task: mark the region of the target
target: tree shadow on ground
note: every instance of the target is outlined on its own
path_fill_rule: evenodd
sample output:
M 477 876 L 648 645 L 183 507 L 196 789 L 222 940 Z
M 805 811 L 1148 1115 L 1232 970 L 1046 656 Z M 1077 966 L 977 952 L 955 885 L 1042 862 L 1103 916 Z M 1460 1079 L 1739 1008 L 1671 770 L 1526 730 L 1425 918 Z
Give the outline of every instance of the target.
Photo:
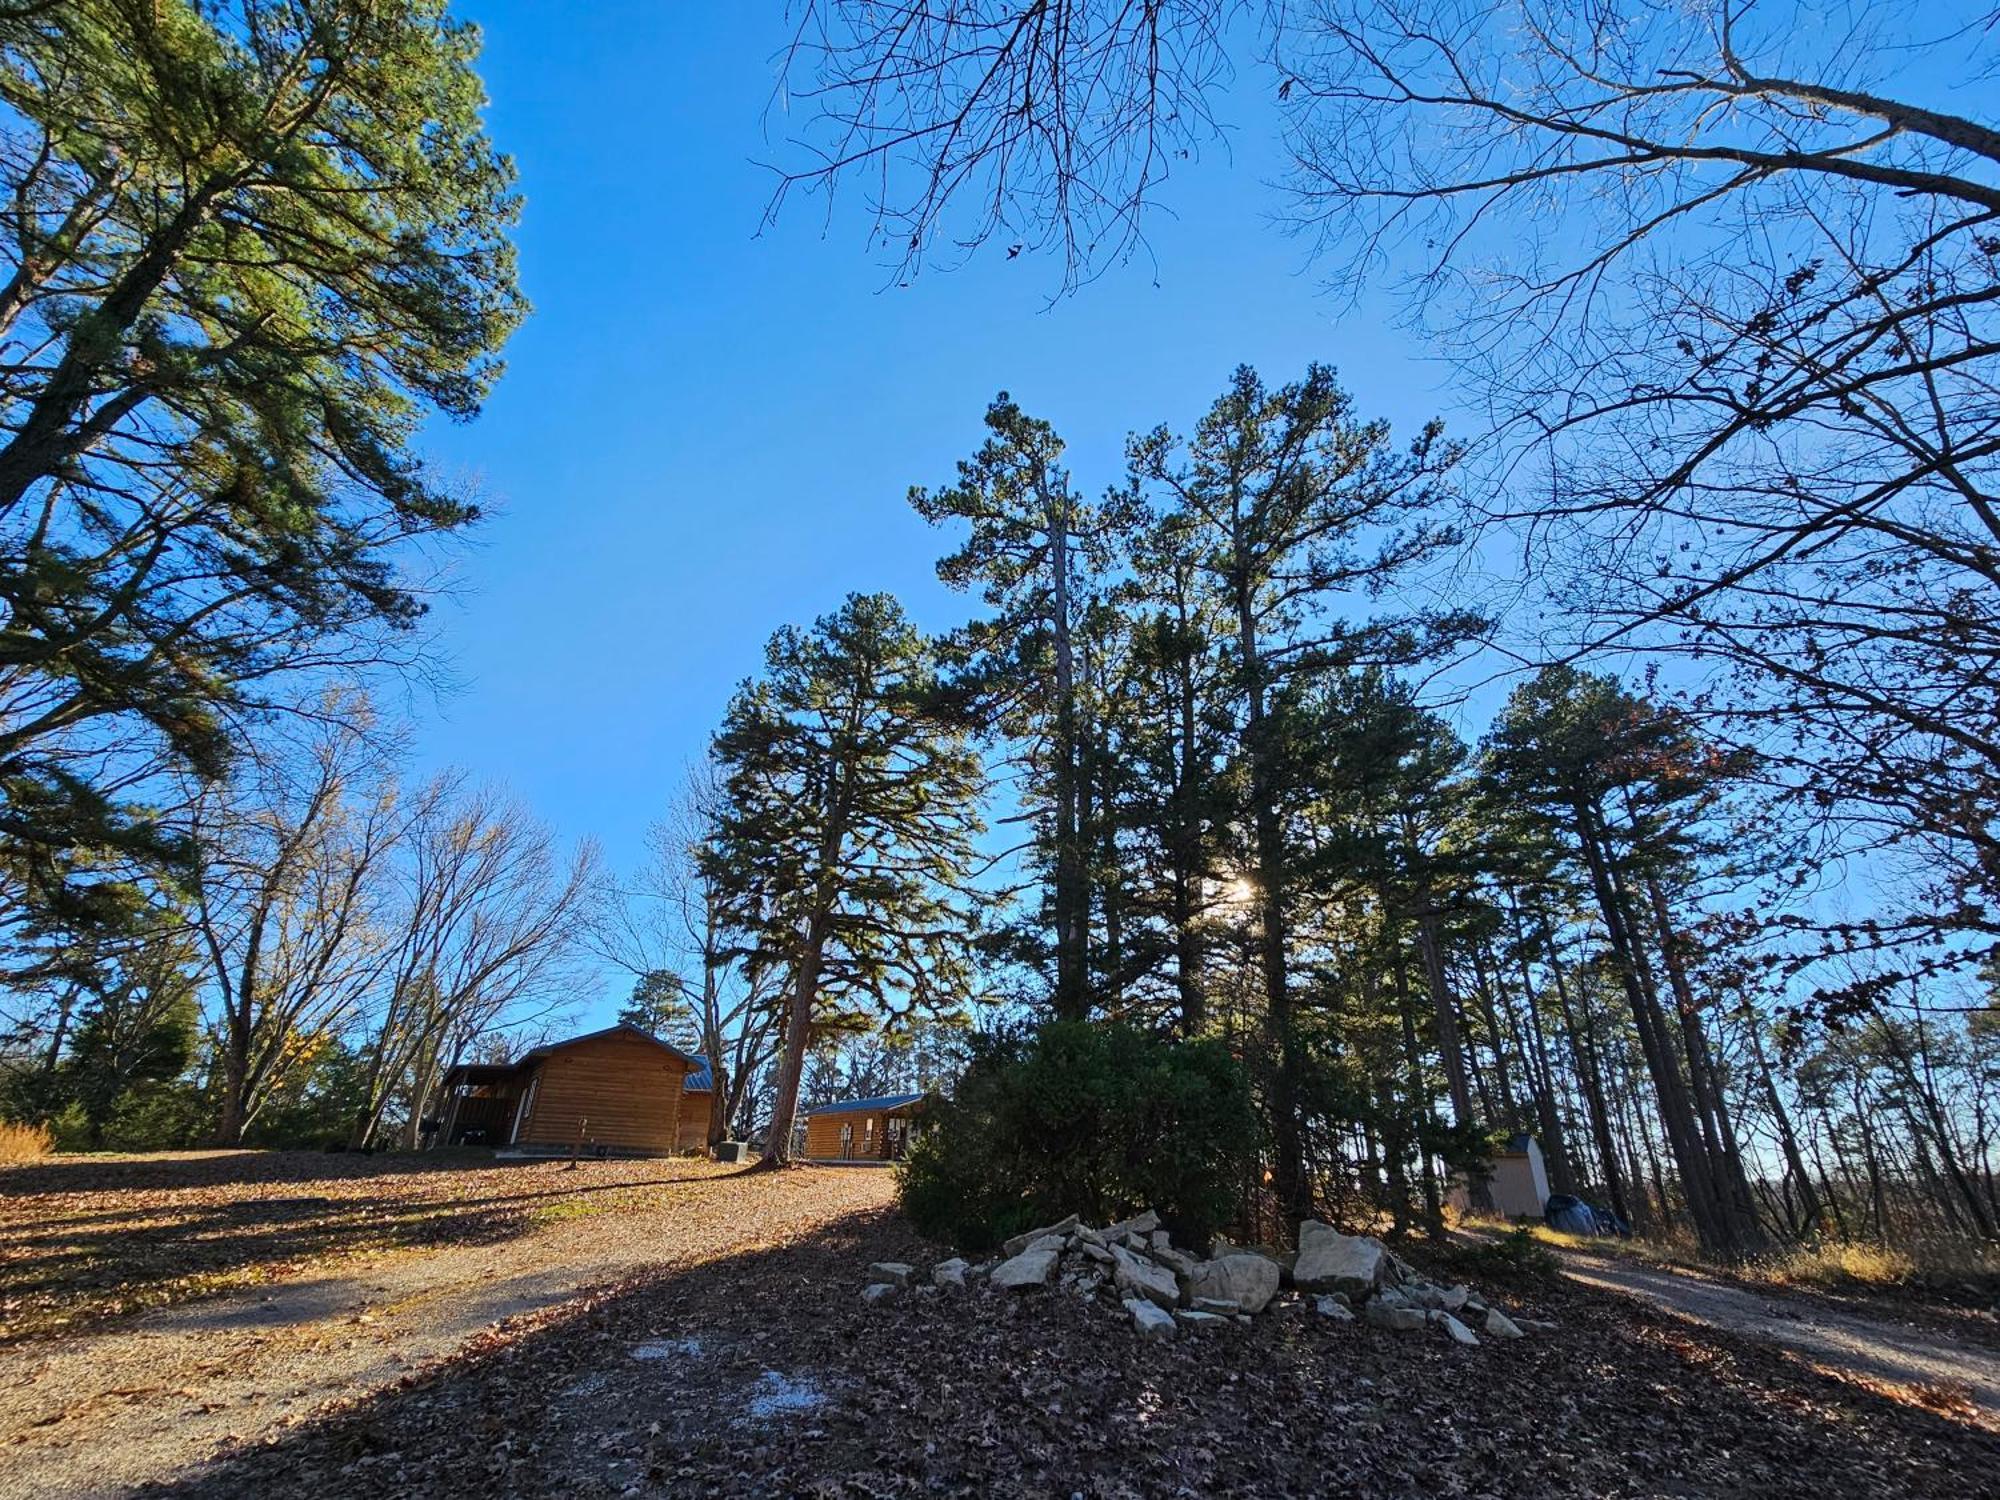
M 1427 1333 L 1401 1334 L 1322 1319 L 1306 1303 L 1164 1343 L 1140 1342 L 1120 1312 L 1057 1292 L 940 1294 L 922 1290 L 886 1305 L 865 1306 L 856 1295 L 869 1261 L 937 1256 L 892 1215 L 862 1213 L 780 1245 L 670 1269 L 502 1328 L 406 1384 L 147 1492 L 182 1497 L 487 1493 L 516 1495 L 895 1494 L 1640 1496 L 1864 1496 L 1961 1500 L 2000 1467 L 2000 1442 L 1990 1430 L 1813 1373 L 1763 1345 L 1701 1334 L 1613 1298 L 1554 1284 L 1510 1296 L 1516 1311 L 1558 1318 L 1561 1332 L 1466 1350 Z
M 456 1152 L 395 1159 L 312 1153 L 241 1153 L 214 1172 L 214 1158 L 178 1158 L 111 1180 L 63 1171 L 68 1164 L 35 1169 L 38 1197 L 26 1198 L 17 1174 L 8 1174 L 6 1211 L 0 1213 L 0 1302 L 10 1306 L 0 1325 L 0 1342 L 141 1307 L 205 1295 L 345 1252 L 496 1243 L 529 1231 L 545 1219 L 664 1200 L 741 1175 L 692 1161 L 583 1160 L 573 1172 L 562 1162 L 497 1163 L 487 1155 Z M 322 1190 L 273 1194 L 272 1187 L 316 1187 Z

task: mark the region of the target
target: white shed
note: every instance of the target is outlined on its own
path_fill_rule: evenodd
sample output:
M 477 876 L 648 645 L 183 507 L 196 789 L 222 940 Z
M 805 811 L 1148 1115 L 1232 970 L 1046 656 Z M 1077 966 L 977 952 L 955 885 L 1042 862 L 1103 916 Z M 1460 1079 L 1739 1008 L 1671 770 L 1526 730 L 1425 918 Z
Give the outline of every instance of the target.
M 1528 1134 L 1516 1134 L 1493 1158 L 1490 1191 L 1495 1211 L 1507 1217 L 1543 1217 L 1550 1190 L 1544 1157 L 1536 1140 Z

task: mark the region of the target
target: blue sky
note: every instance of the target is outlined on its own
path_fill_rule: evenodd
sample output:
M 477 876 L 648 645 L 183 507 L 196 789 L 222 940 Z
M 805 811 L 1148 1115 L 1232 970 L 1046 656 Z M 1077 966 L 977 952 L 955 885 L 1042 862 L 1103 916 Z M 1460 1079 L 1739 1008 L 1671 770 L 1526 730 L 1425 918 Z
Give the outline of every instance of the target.
M 776 626 L 811 619 L 854 589 L 895 591 L 925 628 L 949 627 L 972 606 L 936 583 L 932 565 L 947 543 L 908 510 L 907 487 L 944 481 L 979 440 L 984 404 L 1003 387 L 1066 434 L 1076 477 L 1092 490 L 1117 476 L 1125 433 L 1154 423 L 1191 424 L 1242 360 L 1281 380 L 1318 358 L 1335 363 L 1363 409 L 1406 429 L 1451 403 L 1446 371 L 1376 303 L 1351 313 L 1315 279 L 1304 243 L 1281 232 L 1273 119 L 1249 80 L 1224 110 L 1237 136 L 1171 182 L 1150 235 L 1155 258 L 1120 267 L 1051 309 L 1055 265 L 996 253 L 896 289 L 867 248 L 860 206 L 798 201 L 775 230 L 758 233 L 785 122 L 766 113 L 785 30 L 781 5 L 667 6 L 652 0 L 469 0 L 458 8 L 485 28 L 491 134 L 518 162 L 527 207 L 519 236 L 523 280 L 537 310 L 508 348 L 508 372 L 479 422 L 430 433 L 428 451 L 478 483 L 496 513 L 457 563 L 462 589 L 438 622 L 458 691 L 421 711 L 419 758 L 508 784 L 567 837 L 597 837 L 613 864 L 625 867 Z

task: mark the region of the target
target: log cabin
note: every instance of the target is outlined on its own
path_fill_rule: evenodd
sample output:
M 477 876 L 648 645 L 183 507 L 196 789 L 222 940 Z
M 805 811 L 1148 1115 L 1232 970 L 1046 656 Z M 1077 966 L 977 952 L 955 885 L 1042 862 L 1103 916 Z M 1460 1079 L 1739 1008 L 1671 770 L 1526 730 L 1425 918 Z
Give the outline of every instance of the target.
M 804 1158 L 818 1162 L 889 1162 L 899 1159 L 905 1152 L 928 1100 L 925 1094 L 901 1094 L 826 1104 L 807 1112 Z
M 485 1145 L 534 1153 L 558 1154 L 577 1150 L 632 1155 L 668 1154 L 701 1147 L 706 1141 L 709 1100 L 700 1087 L 711 1073 L 703 1058 L 685 1053 L 636 1026 L 622 1022 L 613 1027 L 533 1048 L 508 1064 L 463 1064 L 449 1070 L 444 1080 L 445 1105 L 435 1139 L 445 1145 Z

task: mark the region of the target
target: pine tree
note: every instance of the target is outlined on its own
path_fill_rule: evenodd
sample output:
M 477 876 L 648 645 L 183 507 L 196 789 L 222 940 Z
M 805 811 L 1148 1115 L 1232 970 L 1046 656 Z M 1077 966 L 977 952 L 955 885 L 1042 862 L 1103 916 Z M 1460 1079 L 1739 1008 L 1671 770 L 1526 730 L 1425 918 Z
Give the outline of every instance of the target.
M 1358 621 L 1333 614 L 1342 595 L 1375 593 L 1454 542 L 1454 535 L 1430 519 L 1442 496 L 1441 476 L 1456 455 L 1432 423 L 1404 453 L 1392 449 L 1386 423 L 1359 421 L 1330 368 L 1315 365 L 1300 382 L 1272 389 L 1244 366 L 1182 449 L 1162 430 L 1132 445 L 1134 477 L 1165 494 L 1170 517 L 1183 526 L 1228 622 L 1231 672 L 1226 691 L 1245 778 L 1241 815 L 1249 846 L 1248 882 L 1257 923 L 1263 1003 L 1275 1059 L 1270 1108 L 1274 1139 L 1274 1188 L 1286 1213 L 1301 1217 L 1313 1209 L 1298 1116 L 1306 1053 L 1296 1029 L 1292 991 L 1293 849 L 1287 827 L 1298 793 L 1292 708 L 1314 680 L 1347 664 L 1417 661 L 1444 649 L 1477 623 L 1455 614 L 1415 612 Z
M 766 1162 L 789 1162 L 804 1063 L 815 1042 L 833 1034 L 922 1013 L 946 1013 L 968 997 L 969 880 L 983 778 L 952 700 L 940 691 L 932 649 L 888 595 L 855 595 L 809 630 L 782 629 L 767 647 L 765 673 L 737 692 L 713 748 L 724 777 L 724 798 L 706 858 L 754 969 L 775 966 L 783 973 L 781 1043 Z
M 989 407 L 984 421 L 992 435 L 973 457 L 960 463 L 956 484 L 938 489 L 912 488 L 911 505 L 933 525 L 962 520 L 970 529 L 961 547 L 938 563 L 939 578 L 956 589 L 977 588 L 990 613 L 965 628 L 960 643 L 974 681 L 1001 730 L 1020 747 L 1029 772 L 1020 796 L 1037 823 L 1038 859 L 1049 880 L 1046 913 L 1055 963 L 1050 998 L 1057 1017 L 1079 1019 L 1090 1014 L 1091 828 L 1085 827 L 1092 795 L 1085 761 L 1092 730 L 1087 717 L 1082 635 L 1101 584 L 1138 520 L 1136 500 L 1117 491 L 1095 506 L 1078 493 L 1061 461 L 1064 445 L 1049 423 L 1029 416 L 1003 391 Z

